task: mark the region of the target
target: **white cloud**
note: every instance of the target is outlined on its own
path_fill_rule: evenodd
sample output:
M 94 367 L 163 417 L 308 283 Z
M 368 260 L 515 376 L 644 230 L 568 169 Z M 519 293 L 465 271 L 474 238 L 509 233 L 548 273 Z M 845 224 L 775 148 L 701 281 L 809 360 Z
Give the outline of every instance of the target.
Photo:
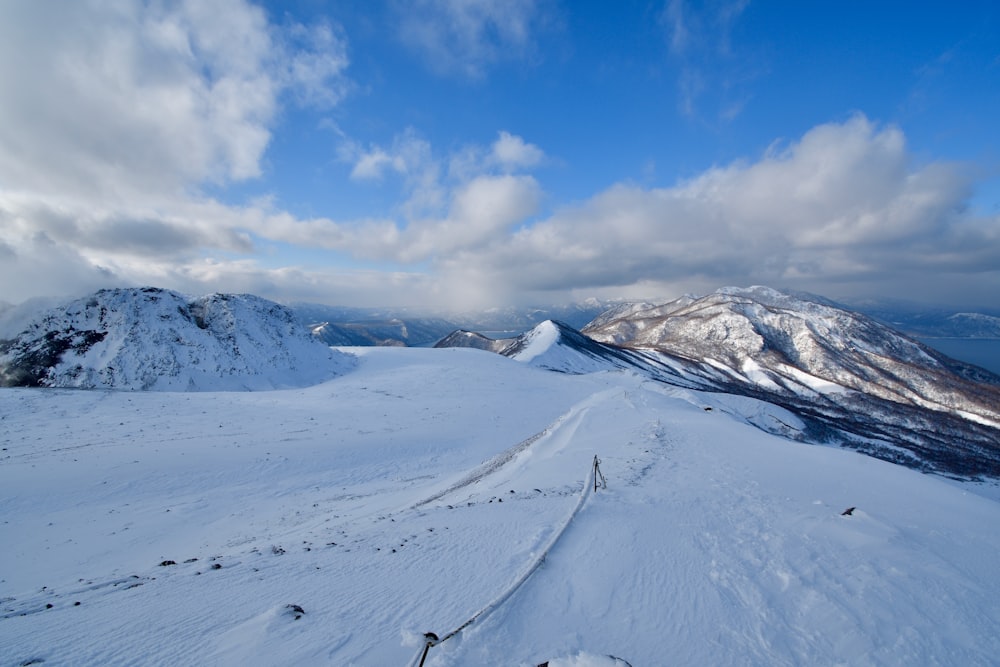
M 664 7 L 661 18 L 668 28 L 670 47 L 671 52 L 677 55 L 683 54 L 688 49 L 691 38 L 690 31 L 688 27 L 684 0 L 668 0 Z
M 343 75 L 349 63 L 346 47 L 347 40 L 335 27 L 325 23 L 309 26 L 293 22 L 283 35 L 288 43 L 284 50 L 289 54 L 285 68 L 285 85 L 291 89 L 302 104 L 324 108 L 329 108 L 340 102 L 352 87 L 352 83 Z
M 677 68 L 678 109 L 683 115 L 702 119 L 708 113 L 712 121 L 730 122 L 740 114 L 751 96 L 747 89 L 750 82 L 758 76 L 758 67 L 753 64 L 754 56 L 744 50 L 736 55 L 732 42 L 734 28 L 749 4 L 749 0 L 715 0 L 711 2 L 693 2 L 689 0 L 666 0 L 660 13 L 660 22 L 664 29 L 671 61 Z
M 456 279 L 508 285 L 512 290 L 554 294 L 569 290 L 634 291 L 636 284 L 686 291 L 702 285 L 763 283 L 824 292 L 835 286 L 832 296 L 895 291 L 898 296 L 917 290 L 940 299 L 948 290 L 965 289 L 970 300 L 1000 289 L 1000 220 L 974 217 L 963 208 L 970 195 L 971 178 L 960 166 L 943 163 L 914 164 L 901 131 L 894 127 L 879 128 L 860 115 L 845 122 L 818 126 L 783 150 L 772 150 L 753 163 L 742 162 L 711 169 L 697 177 L 669 188 L 648 189 L 622 184 L 613 186 L 579 206 L 568 208 L 483 249 L 457 252 L 442 261 L 442 267 Z
M 353 141 L 345 140 L 340 149 L 341 159 L 352 164 L 351 178 L 358 181 L 381 180 L 388 170 L 405 177 L 408 187 L 415 188 L 430 181 L 436 181 L 439 171 L 439 166 L 433 157 L 431 144 L 413 128 L 409 128 L 395 137 L 391 146 L 387 148 L 374 144 L 365 150 Z
M 408 262 L 425 260 L 494 239 L 498 232 L 520 224 L 537 211 L 541 200 L 541 189 L 535 178 L 512 173 L 542 162 L 545 154 L 541 149 L 506 131 L 498 132 L 498 139 L 488 148 L 468 144 L 447 157 L 435 156 L 431 144 L 410 127 L 394 139 L 391 147 L 371 146 L 365 151 L 349 140 L 342 146 L 341 158 L 353 164 L 351 178 L 361 181 L 379 181 L 390 171 L 401 176 L 404 199 L 396 211 L 400 223 L 378 223 L 379 231 L 372 238 L 373 227 L 361 224 L 364 234 L 347 233 L 352 239 L 349 246 L 357 255 Z M 349 247 L 337 241 L 337 247 Z
M 481 176 L 457 189 L 452 199 L 448 215 L 441 220 L 422 220 L 412 223 L 400 234 L 398 247 L 394 249 L 394 258 L 406 262 L 446 258 L 460 251 L 482 251 L 495 242 L 503 241 L 509 232 L 537 212 L 541 198 L 541 190 L 535 179 L 529 176 L 502 175 L 498 176 Z
M 400 173 L 406 173 L 406 164 L 401 155 L 391 155 L 381 148 L 376 147 L 358 156 L 351 173 L 351 178 L 357 180 L 378 180 L 382 178 L 387 168 Z
M 346 42 L 330 24 L 273 26 L 260 8 L 243 0 L 166 0 L 162 2 L 85 0 L 69 3 L 41 0 L 0 4 L 0 238 L 5 250 L 5 297 L 17 299 L 42 294 L 58 283 L 75 290 L 158 275 L 159 267 L 184 261 L 208 249 L 247 253 L 252 241 L 239 225 L 225 222 L 244 214 L 237 209 L 226 210 L 198 194 L 205 185 L 224 185 L 258 176 L 279 110 L 284 102 L 330 107 L 348 91 Z
M 499 62 L 524 59 L 532 55 L 534 34 L 544 21 L 543 1 L 538 0 L 416 0 L 415 2 L 397 3 L 397 14 L 399 18 L 399 36 L 402 42 L 422 55 L 433 69 L 442 74 L 458 74 L 472 78 L 480 78 L 487 68 Z
M 289 32 L 300 48 L 292 54 L 282 50 L 283 32 L 268 23 L 262 10 L 241 0 L 187 1 L 157 3 L 96 1 L 65 3 L 44 1 L 3 4 L 0 14 L 0 172 L 3 189 L 120 201 L 139 195 L 171 196 L 202 183 L 222 183 L 257 177 L 282 93 L 306 100 L 332 104 L 343 93 L 344 45 L 328 26 L 309 28 L 294 25 Z
M 411 265 L 428 261 L 437 262 L 459 251 L 480 251 L 492 244 L 502 241 L 511 231 L 537 212 L 542 197 L 540 187 L 533 177 L 523 175 L 483 175 L 454 187 L 443 215 L 404 221 L 389 219 L 372 219 L 341 222 L 325 218 L 299 220 L 287 214 L 261 211 L 246 212 L 237 223 L 256 234 L 274 241 L 345 252 L 365 260 L 394 262 Z
M 241 207 L 216 202 L 201 193 L 204 183 L 228 183 L 256 175 L 283 103 L 332 104 L 343 94 L 344 42 L 333 27 L 270 26 L 261 10 L 240 1 L 103 4 L 95 1 L 54 5 L 43 2 L 0 4 L 0 214 L 0 298 L 11 300 L 125 284 L 153 284 L 190 292 L 247 291 L 275 298 L 309 298 L 353 304 L 496 303 L 508 294 L 559 299 L 568 294 L 651 296 L 709 289 L 725 284 L 773 284 L 840 296 L 845 293 L 950 296 L 963 289 L 970 301 L 990 302 L 1000 290 L 1000 218 L 977 216 L 966 209 L 974 181 L 958 164 L 915 162 L 899 127 L 880 127 L 861 116 L 818 127 L 751 160 L 721 165 L 667 188 L 615 183 L 581 203 L 542 215 L 544 186 L 526 171 L 546 163 L 543 148 L 504 130 L 491 142 L 441 153 L 414 129 L 404 131 L 387 146 L 344 143 L 342 156 L 359 187 L 398 188 L 397 206 L 369 218 L 350 220 L 294 216 L 265 198 Z M 290 246 L 316 253 L 312 268 L 270 262 L 268 251 Z M 334 268 L 347 256 L 353 269 Z
M 542 162 L 545 156 L 543 151 L 535 145 L 527 143 L 520 137 L 501 130 L 498 138 L 492 146 L 492 157 L 501 167 L 508 170 L 532 167 Z

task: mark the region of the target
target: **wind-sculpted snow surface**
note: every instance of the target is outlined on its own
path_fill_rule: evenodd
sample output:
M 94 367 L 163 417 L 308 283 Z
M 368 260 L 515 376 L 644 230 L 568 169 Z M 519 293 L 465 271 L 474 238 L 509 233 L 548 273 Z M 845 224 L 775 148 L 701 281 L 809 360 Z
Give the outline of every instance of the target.
M 675 387 L 632 372 L 556 373 L 478 350 L 364 348 L 353 371 L 312 387 L 275 392 L 173 393 L 0 388 L 0 657 L 3 665 L 177 665 L 254 666 L 405 665 L 423 644 L 424 632 L 445 634 L 497 599 L 502 604 L 428 655 L 426 667 L 479 665 L 552 666 L 924 664 L 994 665 L 1000 652 L 1000 506 L 997 487 L 943 480 L 841 449 L 805 446 L 752 427 L 748 420 L 791 422 L 788 412 L 748 398 Z M 608 487 L 591 494 L 538 569 L 507 597 L 501 596 L 547 545 L 577 505 L 593 456 L 599 456 Z
M 351 367 L 351 358 L 313 339 L 285 307 L 255 296 L 218 294 L 191 299 L 167 290 L 146 288 L 105 290 L 46 312 L 14 339 L 0 346 L 0 385 L 151 390 L 253 390 L 305 386 L 324 381 Z

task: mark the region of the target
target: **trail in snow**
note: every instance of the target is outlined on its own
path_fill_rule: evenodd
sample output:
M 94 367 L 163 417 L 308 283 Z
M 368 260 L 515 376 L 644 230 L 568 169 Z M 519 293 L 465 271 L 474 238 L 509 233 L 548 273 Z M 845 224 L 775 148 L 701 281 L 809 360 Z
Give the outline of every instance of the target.
M 511 584 L 485 606 L 477 611 L 467 620 L 453 630 L 439 637 L 436 633 L 425 633 L 426 647 L 418 651 L 410 665 L 415 667 L 424 661 L 429 647 L 441 645 L 456 636 L 474 623 L 483 621 L 514 595 L 517 591 L 540 566 L 582 508 L 596 486 L 599 474 L 598 461 L 596 455 L 589 473 L 583 482 L 579 500 L 562 524 L 553 534 L 543 548 L 533 555 L 531 561 Z
M 489 353 L 464 350 L 363 350 L 356 371 L 310 389 L 263 393 L 149 394 L 0 390 L 0 654 L 13 665 L 34 660 L 42 664 L 403 665 L 419 649 L 422 632 L 454 629 L 505 591 L 548 544 L 579 501 L 581 477 L 597 453 L 609 487 L 589 499 L 534 573 L 495 611 L 429 653 L 427 667 L 469 665 L 610 664 L 609 654 L 639 664 L 994 664 L 1000 649 L 999 504 L 957 485 L 846 451 L 789 442 L 745 424 L 788 418 L 767 404 L 658 386 L 626 374 L 568 375 L 539 371 Z

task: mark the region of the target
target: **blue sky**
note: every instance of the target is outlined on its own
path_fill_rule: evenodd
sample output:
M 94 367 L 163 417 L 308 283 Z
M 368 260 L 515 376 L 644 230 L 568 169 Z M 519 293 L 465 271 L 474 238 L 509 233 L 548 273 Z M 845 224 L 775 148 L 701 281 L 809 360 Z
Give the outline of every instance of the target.
M 461 308 L 602 298 L 666 299 L 729 285 L 765 284 L 846 299 L 893 297 L 966 308 L 1000 306 L 1000 11 L 993 2 L 924 3 L 692 1 L 427 0 L 250 2 L 246 0 L 88 0 L 71 4 L 43 0 L 0 7 L 0 301 L 82 293 L 106 286 L 155 285 L 189 293 L 248 292 L 279 300 L 354 305 Z

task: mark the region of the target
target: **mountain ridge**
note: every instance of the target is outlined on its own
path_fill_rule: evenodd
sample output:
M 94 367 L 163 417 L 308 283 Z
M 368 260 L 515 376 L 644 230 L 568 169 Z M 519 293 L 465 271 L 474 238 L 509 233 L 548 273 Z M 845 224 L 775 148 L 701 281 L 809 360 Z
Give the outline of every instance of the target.
M 849 447 L 873 456 L 930 472 L 962 478 L 1000 477 L 1000 378 L 984 370 L 954 361 L 859 313 L 848 312 L 826 301 L 812 301 L 766 288 L 728 288 L 703 298 L 686 297 L 661 305 L 622 306 L 578 332 L 557 323 L 542 325 L 518 338 L 493 345 L 493 351 L 536 366 L 564 372 L 629 371 L 672 386 L 736 394 L 782 407 L 803 421 L 800 428 L 772 424 L 754 424 L 796 440 Z

